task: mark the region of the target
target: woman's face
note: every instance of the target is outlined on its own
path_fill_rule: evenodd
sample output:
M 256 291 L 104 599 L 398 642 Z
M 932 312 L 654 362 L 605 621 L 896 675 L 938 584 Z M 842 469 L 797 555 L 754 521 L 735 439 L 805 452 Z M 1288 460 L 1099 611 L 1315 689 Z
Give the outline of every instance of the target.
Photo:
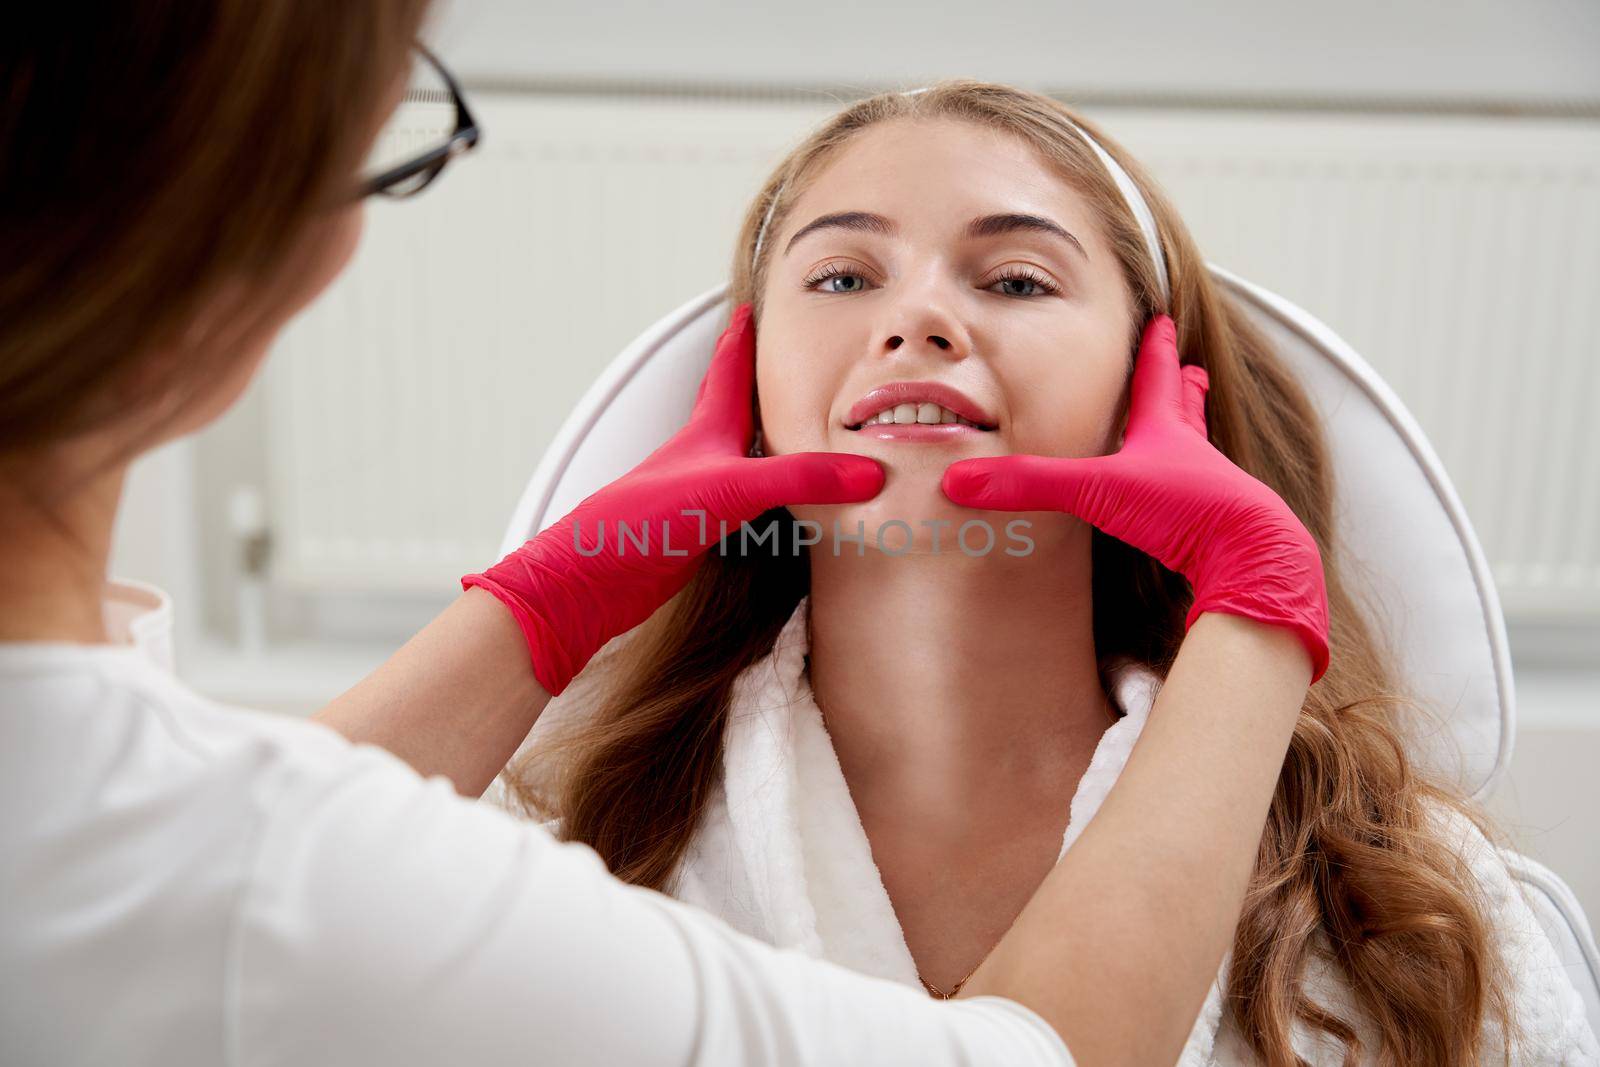
M 814 450 L 866 454 L 884 464 L 887 482 L 877 498 L 856 505 L 789 508 L 797 517 L 820 522 L 826 538 L 835 519 L 850 533 L 862 519 L 870 546 L 879 524 L 898 517 L 912 526 L 924 551 L 932 532 L 921 520 L 987 518 L 999 534 L 1005 519 L 953 505 L 938 488 L 945 466 L 961 458 L 1022 453 L 1061 456 L 1099 456 L 1119 448 L 1130 355 L 1131 292 L 1085 199 L 1050 171 L 1025 141 L 955 119 L 884 122 L 857 135 L 820 171 L 794 204 L 780 233 L 766 235 L 772 249 L 757 336 L 757 384 L 764 451 L 769 455 Z M 950 433 L 937 440 L 907 440 L 885 427 L 850 429 L 850 409 L 868 392 L 891 381 L 936 381 L 959 390 L 994 421 L 992 431 Z M 810 225 L 835 213 L 852 213 L 855 225 Z

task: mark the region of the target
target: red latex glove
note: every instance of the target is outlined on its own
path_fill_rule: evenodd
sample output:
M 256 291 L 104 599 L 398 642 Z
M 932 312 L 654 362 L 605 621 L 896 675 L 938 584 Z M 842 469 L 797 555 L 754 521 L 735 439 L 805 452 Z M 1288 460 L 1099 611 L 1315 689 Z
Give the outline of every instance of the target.
M 725 520 L 729 535 L 770 508 L 793 504 L 828 504 L 867 500 L 881 491 L 885 475 L 880 463 L 867 457 L 831 452 L 806 452 L 759 458 L 748 457 L 754 431 L 755 332 L 748 303 L 735 309 L 700 386 L 689 422 L 625 476 L 592 494 L 565 516 L 483 573 L 462 578 L 463 589 L 479 585 L 503 601 L 521 625 L 539 682 L 549 693 L 558 695 L 606 642 L 643 621 L 687 583 L 707 550 L 719 540 Z M 622 540 L 618 520 L 627 524 L 631 537 Z M 580 553 L 574 543 L 575 527 L 587 554 Z M 603 524 L 604 544 L 596 553 Z
M 1054 510 L 1070 513 L 1142 551 L 1189 580 L 1195 600 L 1186 617 L 1186 629 L 1207 610 L 1231 613 L 1294 630 L 1312 658 L 1314 684 L 1327 670 L 1329 621 L 1323 567 L 1317 544 L 1298 518 L 1276 493 L 1232 463 L 1208 441 L 1204 407 L 1209 380 L 1203 367 L 1179 365 L 1173 320 L 1162 314 L 1146 324 L 1133 376 L 1129 419 L 1122 449 L 1113 455 L 1081 458 L 1018 455 L 961 460 L 947 467 L 941 484 L 948 499 L 965 506 L 1001 510 Z

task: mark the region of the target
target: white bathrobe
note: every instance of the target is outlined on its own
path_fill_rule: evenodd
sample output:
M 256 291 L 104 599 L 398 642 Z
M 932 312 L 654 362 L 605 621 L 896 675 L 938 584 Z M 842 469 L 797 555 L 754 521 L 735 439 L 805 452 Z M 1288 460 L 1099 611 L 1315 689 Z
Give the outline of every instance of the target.
M 670 889 L 671 895 L 706 909 L 749 935 L 921 989 L 917 972 L 810 688 L 806 669 L 808 597 L 802 599 L 768 655 L 742 672 L 735 684 L 720 780 Z M 1536 918 L 1488 841 L 1460 816 L 1445 815 L 1489 893 L 1503 947 L 1513 961 L 1515 1000 L 1530 1034 L 1515 1063 L 1600 1064 L 1600 1049 L 1585 1017 L 1583 1004 Z M 1131 665 L 1113 675 L 1113 694 L 1123 715 L 1104 732 L 1071 802 L 1063 856 L 1093 816 L 1121 772 L 1151 708 L 1161 679 L 1145 667 Z M 1178 1062 L 1184 1067 L 1257 1063 L 1221 1004 L 1229 962 L 1225 958 Z M 589 706 L 626 642 L 625 638 L 611 642 L 549 707 L 527 744 L 537 744 L 542 731 Z M 1307 965 L 1306 989 L 1317 1001 L 1352 1023 L 1364 1038 L 1369 1033 L 1337 973 L 1312 959 Z M 1343 1062 L 1339 1043 L 1297 1025 L 1292 1039 L 1297 1052 L 1315 1067 Z M 1488 1023 L 1488 1048 L 1500 1048 L 1499 1029 Z M 505 803 L 498 784 L 488 799 Z

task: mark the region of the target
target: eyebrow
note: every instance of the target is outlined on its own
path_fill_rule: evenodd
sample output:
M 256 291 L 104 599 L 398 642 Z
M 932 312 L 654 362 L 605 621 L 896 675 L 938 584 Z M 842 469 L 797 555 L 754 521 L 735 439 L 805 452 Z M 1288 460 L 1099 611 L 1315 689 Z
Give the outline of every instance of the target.
M 978 238 L 1019 231 L 1031 231 L 1052 234 L 1069 242 L 1087 262 L 1089 257 L 1077 238 L 1057 223 L 1043 216 L 1018 213 L 1005 213 L 974 218 L 968 227 L 967 237 Z
M 1089 257 L 1078 239 L 1063 227 L 1044 216 L 1022 213 L 1002 213 L 983 216 L 971 220 L 966 230 L 967 238 L 981 238 L 1021 231 L 1039 232 L 1053 235 L 1068 241 L 1087 262 Z M 891 236 L 899 231 L 893 220 L 871 212 L 849 211 L 828 214 L 818 217 L 796 232 L 785 247 L 785 256 L 801 238 L 815 231 L 832 228 Z
M 826 214 L 815 219 L 796 232 L 787 244 L 784 251 L 786 255 L 800 239 L 814 232 L 831 228 L 876 233 L 887 236 L 897 233 L 898 229 L 893 221 L 881 215 L 860 211 L 850 211 Z

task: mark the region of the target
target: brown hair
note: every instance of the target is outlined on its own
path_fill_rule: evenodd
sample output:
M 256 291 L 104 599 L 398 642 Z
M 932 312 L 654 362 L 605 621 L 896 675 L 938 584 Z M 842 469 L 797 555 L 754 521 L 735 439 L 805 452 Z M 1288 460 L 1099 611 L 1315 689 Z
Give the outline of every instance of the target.
M 734 255 L 730 299 L 759 304 L 766 261 L 750 264 L 756 233 L 771 204 L 770 239 L 807 181 L 860 130 L 901 118 L 949 117 L 1012 133 L 1033 146 L 1048 165 L 1089 200 L 1119 259 L 1137 308 L 1129 333 L 1130 363 L 1143 321 L 1165 309 L 1178 324 L 1180 352 L 1208 370 L 1207 417 L 1211 441 L 1235 464 L 1276 491 L 1310 530 L 1323 554 L 1331 618 L 1331 667 L 1307 695 L 1278 783 L 1236 935 L 1226 991 L 1227 1003 L 1251 1048 L 1270 1066 L 1300 1064 L 1290 1042 L 1294 1019 L 1344 1041 L 1347 1065 L 1369 1056 L 1381 1064 L 1440 1065 L 1480 1061 L 1482 1023 L 1495 1018 L 1509 1040 L 1514 1030 L 1505 964 L 1496 951 L 1479 888 L 1427 811 L 1433 805 L 1464 814 L 1487 835 L 1494 827 L 1467 797 L 1412 765 L 1400 736 L 1403 712 L 1429 713 L 1401 688 L 1395 663 L 1377 641 L 1350 569 L 1335 543 L 1332 476 L 1320 422 L 1305 395 L 1262 335 L 1215 284 L 1178 214 L 1134 159 L 1095 125 L 1050 98 L 1001 85 L 957 79 L 914 96 L 888 93 L 857 102 L 824 124 L 778 166 L 748 209 Z M 511 794 L 529 813 L 560 816 L 563 836 L 593 846 L 619 876 L 643 886 L 667 887 L 715 782 L 734 677 L 767 652 L 808 587 L 808 563 L 785 542 L 774 556 L 711 552 L 687 588 L 644 626 L 614 687 L 548 747 L 537 746 L 504 776 Z M 1111 664 L 1129 657 L 1165 677 L 1183 638 L 1189 585 L 1149 557 L 1096 530 L 1092 533 L 1094 634 L 1103 687 Z M 1069 128 L 1067 118 L 1089 131 L 1139 184 L 1157 220 L 1173 285 L 1170 307 L 1163 309 L 1148 253 L 1134 219 L 1090 148 Z M 1299 982 L 1311 953 L 1332 959 L 1373 1024 L 1380 1047 L 1363 1051 L 1353 1026 L 1312 1001 Z M 781 507 L 757 519 L 790 518 Z
M 229 283 L 245 282 L 265 295 L 320 213 L 349 202 L 361 163 L 405 67 L 430 0 L 209 0 L 142 0 L 81 14 L 69 5 L 33 5 L 0 40 L 0 456 L 11 461 L 168 400 L 172 416 L 216 378 L 232 354 L 215 338 L 240 331 L 240 322 L 204 323 L 200 317 Z

